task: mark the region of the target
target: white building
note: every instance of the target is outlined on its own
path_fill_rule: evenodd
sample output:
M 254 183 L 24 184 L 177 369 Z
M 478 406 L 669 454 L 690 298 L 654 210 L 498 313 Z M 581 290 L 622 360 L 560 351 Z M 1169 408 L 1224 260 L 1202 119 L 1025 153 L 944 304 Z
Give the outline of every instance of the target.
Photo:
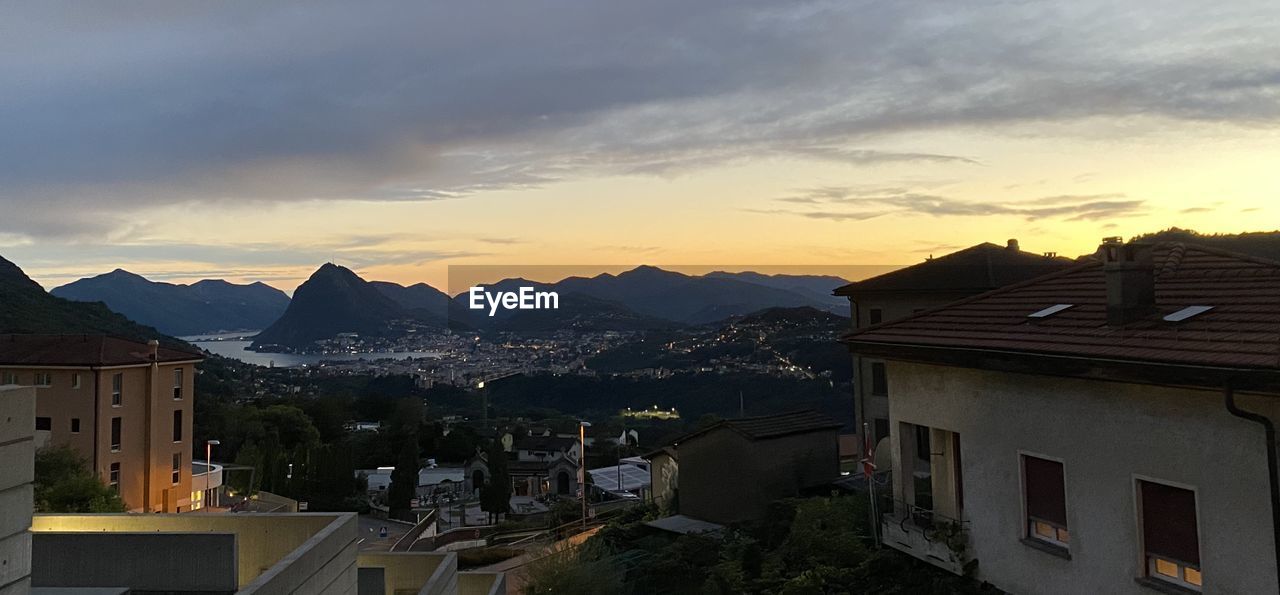
M 1107 243 L 1096 258 L 1066 270 L 848 335 L 844 340 L 857 355 L 886 366 L 895 502 L 880 523 L 883 543 L 955 572 L 976 561 L 975 577 L 1014 593 L 1276 593 L 1280 500 L 1272 423 L 1280 414 L 1280 263 L 1180 244 L 1143 245 Z

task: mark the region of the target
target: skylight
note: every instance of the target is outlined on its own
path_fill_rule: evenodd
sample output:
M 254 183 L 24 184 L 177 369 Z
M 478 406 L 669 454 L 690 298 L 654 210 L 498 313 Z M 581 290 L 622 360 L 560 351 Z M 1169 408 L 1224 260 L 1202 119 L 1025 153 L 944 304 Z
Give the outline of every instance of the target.
M 1046 318 L 1060 312 L 1070 308 L 1074 306 L 1074 304 L 1056 304 L 1028 315 L 1028 318 Z
M 1163 320 L 1169 322 L 1180 322 L 1188 319 L 1213 309 L 1213 306 L 1193 305 L 1181 309 L 1163 317 Z

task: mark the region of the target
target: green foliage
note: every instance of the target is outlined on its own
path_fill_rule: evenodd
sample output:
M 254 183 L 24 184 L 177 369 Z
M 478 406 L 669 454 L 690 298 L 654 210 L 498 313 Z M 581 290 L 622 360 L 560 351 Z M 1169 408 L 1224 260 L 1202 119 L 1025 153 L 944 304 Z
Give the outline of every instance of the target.
M 896 595 L 991 594 L 999 591 L 966 578 L 953 575 L 891 549 L 877 549 L 871 541 L 866 499 L 858 495 L 826 498 L 790 499 L 773 503 L 764 521 L 730 528 L 717 537 L 695 535 L 675 536 L 653 532 L 640 523 L 652 514 L 652 510 L 629 511 L 599 531 L 585 544 L 626 570 L 621 594 L 674 593 L 822 595 L 844 593 L 882 593 Z
M 527 595 L 597 595 L 623 592 L 622 570 L 607 557 L 588 547 L 583 546 L 575 549 L 567 548 L 553 550 L 545 556 L 529 564 L 524 577 L 525 582 L 522 592 Z
M 124 512 L 126 508 L 117 493 L 91 474 L 84 459 L 69 446 L 40 448 L 35 457 L 35 510 L 44 513 L 91 513 Z
M 459 569 L 468 569 L 486 566 L 509 559 L 522 554 L 524 550 L 502 547 L 486 547 L 459 551 L 457 555 Z

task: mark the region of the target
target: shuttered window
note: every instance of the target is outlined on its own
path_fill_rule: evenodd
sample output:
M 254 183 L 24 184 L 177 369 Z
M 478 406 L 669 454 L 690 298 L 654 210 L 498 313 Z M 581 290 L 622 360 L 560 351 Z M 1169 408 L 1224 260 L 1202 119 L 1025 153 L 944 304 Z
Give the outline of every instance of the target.
M 1062 463 L 1028 455 L 1023 455 L 1024 490 L 1026 501 L 1027 529 L 1029 537 L 1066 547 L 1069 542 L 1069 535 L 1067 523 L 1064 469 Z
M 1147 562 L 1148 576 L 1186 586 L 1200 587 L 1200 558 L 1195 493 L 1190 490 L 1149 481 L 1139 481 L 1143 543 Z

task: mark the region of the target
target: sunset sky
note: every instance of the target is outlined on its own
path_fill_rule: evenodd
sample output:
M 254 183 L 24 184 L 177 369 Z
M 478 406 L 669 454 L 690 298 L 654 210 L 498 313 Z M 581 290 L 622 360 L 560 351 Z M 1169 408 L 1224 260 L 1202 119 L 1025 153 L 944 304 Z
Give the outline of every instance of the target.
M 494 264 L 827 265 L 907 263 L 983 241 L 1020 240 L 1024 249 L 1074 255 L 1091 251 L 1103 236 L 1126 236 L 1177 226 L 1211 233 L 1280 228 L 1280 5 L 1273 0 L 1214 3 L 1165 0 L 1046 2 L 663 2 L 417 2 L 400 3 L 23 3 L 6 5 L 0 33 L 0 252 L 48 288 L 120 267 L 160 280 L 261 280 L 289 291 L 326 260 L 349 266 L 368 278 L 443 286 L 448 265 Z

